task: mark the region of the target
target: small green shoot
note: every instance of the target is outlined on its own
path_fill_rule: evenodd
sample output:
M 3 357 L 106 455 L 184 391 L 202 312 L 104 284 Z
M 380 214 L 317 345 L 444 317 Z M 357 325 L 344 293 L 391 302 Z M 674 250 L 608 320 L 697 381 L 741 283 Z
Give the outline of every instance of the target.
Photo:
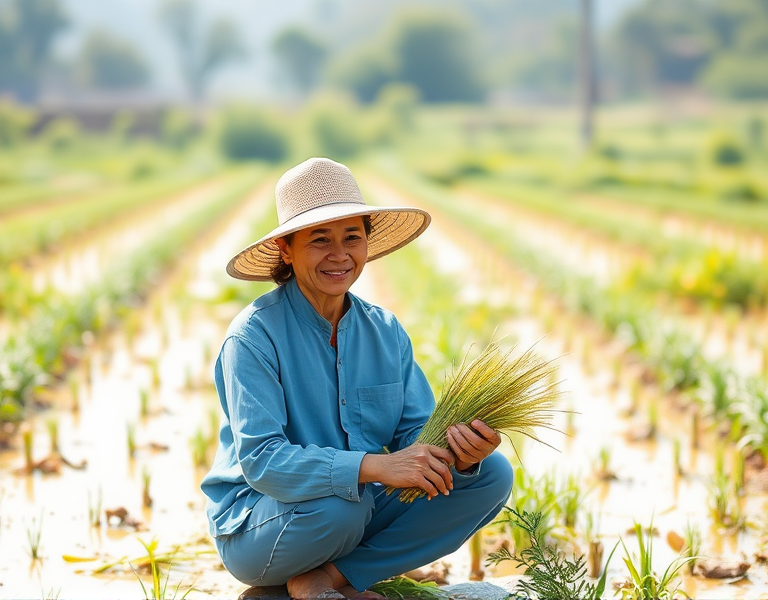
M 92 496 L 90 491 L 88 491 L 88 504 L 89 526 L 97 528 L 101 527 L 102 499 L 102 491 L 100 485 Z
M 59 434 L 58 421 L 54 418 L 50 418 L 46 423 L 47 429 L 49 434 L 50 442 L 50 450 L 51 454 L 60 454 L 59 438 Z
M 151 473 L 146 465 L 142 468 L 142 501 L 143 507 L 148 508 L 152 508 L 153 501 L 149 490 L 151 482 Z
M 622 590 L 622 598 L 636 600 L 672 600 L 678 590 L 679 585 L 672 587 L 674 581 L 681 569 L 694 559 L 690 557 L 677 556 L 668 566 L 661 577 L 657 576 L 653 569 L 653 523 L 645 533 L 640 523 L 635 523 L 634 530 L 638 545 L 639 555 L 636 560 L 629 550 L 621 537 L 620 542 L 625 551 L 624 562 L 630 573 L 632 588 Z
M 127 423 L 127 444 L 128 454 L 129 458 L 134 458 L 136 451 L 135 424 L 131 423 Z
M 34 561 L 40 560 L 40 549 L 42 530 L 43 513 L 41 512 L 39 520 L 33 517 L 31 523 L 27 525 L 26 529 L 27 541 L 27 548 L 30 558 Z

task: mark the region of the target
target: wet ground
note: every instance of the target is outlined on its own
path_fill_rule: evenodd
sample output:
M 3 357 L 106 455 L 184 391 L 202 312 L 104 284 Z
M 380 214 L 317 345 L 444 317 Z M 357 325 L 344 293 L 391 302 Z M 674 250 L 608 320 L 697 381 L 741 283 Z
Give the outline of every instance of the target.
M 77 367 L 69 384 L 62 384 L 51 393 L 54 408 L 30 420 L 36 460 L 51 452 L 46 423 L 57 420 L 61 454 L 73 463 L 88 462 L 82 471 L 63 466 L 60 474 L 16 474 L 25 464 L 20 450 L 0 452 L 0 598 L 138 598 L 144 594 L 130 564 L 138 565 L 146 553 L 139 540 L 158 540 L 160 553 L 178 549 L 169 574 L 168 597 L 181 581 L 180 598 L 188 586 L 194 587 L 188 598 L 235 598 L 246 588 L 223 570 L 208 537 L 199 482 L 206 469 L 194 465 L 192 438 L 211 436 L 218 403 L 210 381 L 211 364 L 229 320 L 242 308 L 236 304 L 210 305 L 204 301 L 222 287 L 224 264 L 250 234 L 249 225 L 265 211 L 272 199 L 270 185 L 259 189 L 228 224 L 211 233 L 189 252 L 188 262 L 149 298 L 148 305 L 135 316 L 135 331 L 119 330 L 92 343 L 87 359 Z M 536 476 L 554 468 L 560 477 L 577 473 L 585 489 L 583 504 L 600 517 L 599 533 L 610 549 L 621 534 L 633 548 L 626 531 L 637 521 L 646 525 L 652 519 L 660 534 L 653 543 L 657 563 L 663 569 L 675 555 L 664 539 L 670 530 L 680 534 L 688 521 L 701 527 L 706 554 L 752 558 L 760 537 L 753 528 L 731 536 L 710 527 L 707 505 L 707 483 L 712 471 L 712 436 L 704 436 L 699 449 L 690 448 L 690 415 L 684 410 L 664 410 L 655 440 L 630 442 L 628 436 L 645 425 L 645 406 L 662 399 L 652 386 L 641 387 L 641 404 L 633 417 L 625 414 L 639 370 L 630 360 L 623 360 L 619 369 L 613 367 L 618 351 L 587 323 L 559 311 L 555 302 L 537 297 L 533 283 L 456 226 L 436 215 L 432 226 L 417 242 L 419 250 L 433 258 L 437 269 L 465 282 L 463 301 L 486 297 L 518 306 L 518 316 L 500 325 L 499 334 L 527 346 L 537 342 L 541 352 L 560 361 L 567 398 L 564 406 L 578 412 L 572 420 L 561 414 L 556 426 L 572 435 L 548 432 L 544 439 L 558 450 L 528 443 L 522 453 L 525 470 Z M 697 598 L 768 598 L 768 575 L 765 565 L 753 563 L 747 577 L 731 583 L 690 577 L 683 588 Z M 369 264 L 353 290 L 366 299 L 386 305 L 399 314 L 408 308 L 388 286 L 379 261 Z M 743 498 L 744 513 L 765 532 L 768 496 L 752 492 Z M 470 555 L 464 547 L 448 558 L 451 583 L 468 580 Z M 598 455 L 605 446 L 611 447 L 610 466 L 619 479 L 605 484 L 593 478 Z M 404 198 L 378 181 L 367 181 L 379 203 L 414 204 L 414 198 Z M 104 519 L 104 509 L 122 509 L 139 524 L 132 526 Z M 684 475 L 676 475 L 672 459 L 674 440 L 680 440 Z M 508 562 L 486 573 L 500 583 L 514 570 Z M 31 560 L 29 534 L 40 529 L 39 560 Z M 626 573 L 618 554 L 610 565 L 612 578 Z M 92 527 L 88 513 L 94 511 L 101 515 L 101 527 Z M 129 456 L 128 429 L 135 431 L 135 453 Z M 144 506 L 143 489 L 147 476 L 151 507 Z M 121 563 L 97 575 L 93 571 L 116 561 Z M 90 560 L 68 563 L 64 556 Z

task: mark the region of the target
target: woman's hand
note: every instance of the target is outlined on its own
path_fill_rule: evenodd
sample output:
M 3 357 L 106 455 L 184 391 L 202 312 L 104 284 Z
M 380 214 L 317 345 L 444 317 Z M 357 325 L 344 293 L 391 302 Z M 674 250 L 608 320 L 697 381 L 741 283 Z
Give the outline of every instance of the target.
M 481 461 L 492 453 L 501 442 L 501 437 L 497 432 L 479 419 L 475 419 L 471 424 L 471 428 L 462 422 L 448 428 L 446 435 L 448 443 L 456 458 L 455 466 L 457 470 L 464 471 Z
M 452 475 L 449 465 L 453 463 L 454 457 L 450 451 L 431 445 L 415 444 L 402 450 L 389 454 L 366 454 L 361 464 L 359 482 L 364 483 L 375 481 L 396 488 L 419 488 L 425 491 L 429 499 L 441 493 L 447 495 L 453 487 Z

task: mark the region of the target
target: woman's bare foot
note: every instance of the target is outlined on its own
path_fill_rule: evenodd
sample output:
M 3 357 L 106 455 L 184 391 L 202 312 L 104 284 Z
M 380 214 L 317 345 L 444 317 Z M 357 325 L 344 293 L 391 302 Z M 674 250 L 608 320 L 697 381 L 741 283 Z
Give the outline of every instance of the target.
M 294 599 L 299 600 L 314 600 L 319 598 L 333 600 L 344 600 L 346 597 L 333 586 L 333 579 L 330 574 L 319 568 L 293 577 L 286 584 L 289 595 Z

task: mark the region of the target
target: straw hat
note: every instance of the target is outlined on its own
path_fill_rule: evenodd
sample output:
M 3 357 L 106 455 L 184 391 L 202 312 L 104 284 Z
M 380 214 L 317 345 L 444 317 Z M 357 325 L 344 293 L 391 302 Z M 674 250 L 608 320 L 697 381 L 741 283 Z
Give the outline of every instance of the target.
M 271 281 L 271 270 L 280 263 L 280 251 L 275 239 L 308 227 L 354 216 L 371 215 L 371 232 L 368 238 L 368 261 L 384 256 L 404 246 L 421 234 L 429 225 L 431 218 L 427 212 L 416 208 L 404 207 L 377 207 L 366 205 L 355 179 L 346 166 L 326 158 L 311 158 L 286 172 L 278 181 L 276 187 L 276 204 L 279 226 L 234 256 L 227 265 L 227 273 L 237 279 L 260 281 Z

